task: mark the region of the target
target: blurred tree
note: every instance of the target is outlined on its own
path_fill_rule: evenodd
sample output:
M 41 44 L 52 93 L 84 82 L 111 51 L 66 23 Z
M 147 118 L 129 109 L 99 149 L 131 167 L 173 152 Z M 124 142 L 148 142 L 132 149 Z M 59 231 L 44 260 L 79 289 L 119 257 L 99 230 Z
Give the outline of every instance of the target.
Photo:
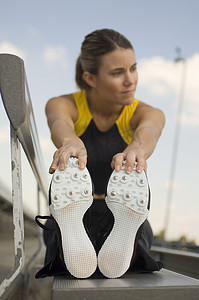
M 155 239 L 160 240 L 164 240 L 165 230 L 163 229 L 161 230 L 160 231 L 160 232 L 154 236 Z

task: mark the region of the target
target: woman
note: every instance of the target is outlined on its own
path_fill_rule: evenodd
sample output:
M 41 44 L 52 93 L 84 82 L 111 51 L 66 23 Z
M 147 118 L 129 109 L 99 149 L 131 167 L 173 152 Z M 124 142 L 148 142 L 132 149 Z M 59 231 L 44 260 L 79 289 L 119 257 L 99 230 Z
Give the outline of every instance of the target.
M 54 232 L 45 232 L 45 239 L 47 246 L 47 251 L 44 268 L 37 273 L 37 278 L 49 275 L 64 274 L 71 274 L 76 277 L 85 278 L 95 273 L 96 269 L 109 278 L 116 278 L 122 276 L 128 269 L 134 272 L 149 272 L 159 270 L 162 266 L 162 262 L 155 262 L 148 252 L 152 242 L 152 232 L 147 219 L 150 203 L 150 194 L 146 176 L 147 165 L 146 160 L 153 152 L 165 123 L 164 114 L 158 109 L 152 107 L 140 101 L 134 97 L 138 80 L 136 57 L 131 43 L 122 35 L 114 30 L 102 29 L 93 32 L 85 37 L 76 66 L 76 82 L 81 91 L 79 92 L 50 99 L 45 107 L 52 140 L 58 149 L 55 153 L 49 171 L 53 176 L 50 192 L 50 208 L 52 219 L 47 221 L 46 226 Z

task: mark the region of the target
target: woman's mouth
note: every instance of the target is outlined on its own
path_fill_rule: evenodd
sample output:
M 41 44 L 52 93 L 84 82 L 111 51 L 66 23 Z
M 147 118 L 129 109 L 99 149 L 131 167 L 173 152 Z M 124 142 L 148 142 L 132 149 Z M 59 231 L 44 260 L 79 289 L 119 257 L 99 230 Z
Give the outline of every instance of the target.
M 122 94 L 124 94 L 129 95 L 134 94 L 134 90 L 126 90 L 128 91 L 123 91 Z

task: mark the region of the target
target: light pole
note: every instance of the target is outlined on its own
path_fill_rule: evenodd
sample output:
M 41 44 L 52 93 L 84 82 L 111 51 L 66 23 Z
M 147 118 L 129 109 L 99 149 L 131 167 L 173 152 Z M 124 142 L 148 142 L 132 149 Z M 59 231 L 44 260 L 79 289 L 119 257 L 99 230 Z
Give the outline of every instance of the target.
M 182 62 L 182 70 L 180 86 L 179 94 L 178 99 L 177 113 L 175 127 L 174 136 L 174 140 L 172 152 L 170 171 L 168 190 L 167 194 L 166 209 L 165 215 L 164 230 L 164 239 L 165 239 L 168 232 L 168 228 L 170 219 L 171 210 L 171 206 L 173 195 L 175 176 L 178 151 L 181 126 L 182 115 L 184 100 L 185 88 L 186 76 L 187 70 L 186 61 L 181 55 L 181 50 L 182 49 L 178 48 L 176 50 L 177 54 L 177 58 L 175 60 L 176 63 Z

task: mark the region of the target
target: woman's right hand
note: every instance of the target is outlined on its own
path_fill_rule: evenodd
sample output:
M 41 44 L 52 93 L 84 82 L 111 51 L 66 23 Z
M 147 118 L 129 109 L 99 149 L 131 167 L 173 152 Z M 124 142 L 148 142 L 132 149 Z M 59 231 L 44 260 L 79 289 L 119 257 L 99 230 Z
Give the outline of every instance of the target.
M 83 170 L 86 166 L 87 162 L 87 152 L 84 144 L 81 140 L 80 138 L 76 137 L 74 138 L 65 138 L 62 147 L 57 150 L 54 154 L 52 163 L 49 169 L 49 173 L 52 175 L 59 166 L 60 171 L 62 171 L 65 169 L 67 162 L 70 157 L 77 157 L 79 160 L 79 168 Z

